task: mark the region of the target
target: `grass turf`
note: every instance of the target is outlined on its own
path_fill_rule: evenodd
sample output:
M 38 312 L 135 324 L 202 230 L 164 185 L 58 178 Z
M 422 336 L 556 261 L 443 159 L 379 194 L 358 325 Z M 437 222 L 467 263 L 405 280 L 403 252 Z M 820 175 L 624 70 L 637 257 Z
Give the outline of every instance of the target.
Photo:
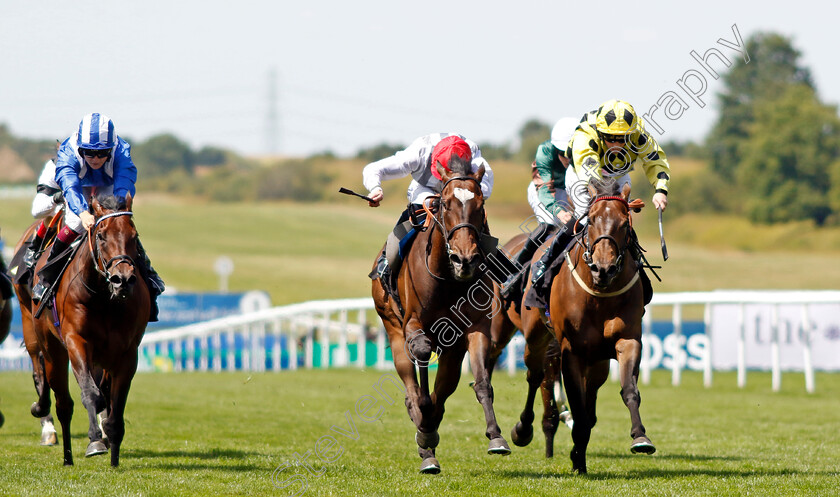
M 414 428 L 394 387 L 383 389 L 397 399 L 389 406 L 372 387 L 385 372 L 346 370 L 256 374 L 241 373 L 137 374 L 128 402 L 126 435 L 119 469 L 111 469 L 106 455 L 85 460 L 86 418 L 74 383 L 73 392 L 76 405 L 72 430 L 76 466 L 62 468 L 60 447 L 38 447 L 38 423 L 27 411 L 35 396 L 28 373 L 0 373 L 0 405 L 7 420 L 0 432 L 0 493 L 6 495 L 295 495 L 426 495 L 432 493 L 444 495 L 834 495 L 840 483 L 836 459 L 840 446 L 836 431 L 840 423 L 840 375 L 817 374 L 818 393 L 806 394 L 801 374 L 785 374 L 783 392 L 772 393 L 768 373 L 750 373 L 746 389 L 737 389 L 734 373 L 717 373 L 712 389 L 704 389 L 699 373 L 685 373 L 683 385 L 672 388 L 668 371 L 655 371 L 651 385 L 641 385 L 643 421 L 658 450 L 654 456 L 630 455 L 629 416 L 618 395 L 619 385 L 610 381 L 600 390 L 599 417 L 588 451 L 589 475 L 573 476 L 568 455 L 572 443 L 567 428 L 561 427 L 555 445 L 555 459 L 544 459 L 538 417 L 534 442 L 506 457 L 487 455 L 482 412 L 465 378 L 447 403 L 437 455 L 444 471 L 438 476 L 418 475 L 419 459 L 413 439 Z M 494 377 L 497 416 L 506 439 L 517 419 L 525 397 L 523 372 L 512 378 L 501 372 Z M 355 412 L 358 401 L 369 394 L 380 401 L 367 412 L 372 418 L 382 405 L 380 419 L 364 423 Z M 307 460 L 316 476 L 294 461 L 310 452 Z M 274 488 L 273 481 L 290 483 L 284 488 Z M 320 463 L 316 451 L 333 462 Z M 339 443 L 329 448 L 329 435 Z

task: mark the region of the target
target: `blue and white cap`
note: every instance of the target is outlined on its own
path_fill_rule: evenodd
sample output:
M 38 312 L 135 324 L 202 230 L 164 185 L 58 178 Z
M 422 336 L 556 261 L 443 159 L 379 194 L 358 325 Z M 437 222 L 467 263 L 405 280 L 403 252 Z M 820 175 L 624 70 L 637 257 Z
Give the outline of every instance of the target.
M 78 148 L 94 150 L 103 150 L 113 148 L 116 143 L 116 135 L 114 125 L 111 119 L 106 115 L 97 113 L 94 113 L 84 116 L 79 126 L 79 130 L 78 135 L 79 139 Z

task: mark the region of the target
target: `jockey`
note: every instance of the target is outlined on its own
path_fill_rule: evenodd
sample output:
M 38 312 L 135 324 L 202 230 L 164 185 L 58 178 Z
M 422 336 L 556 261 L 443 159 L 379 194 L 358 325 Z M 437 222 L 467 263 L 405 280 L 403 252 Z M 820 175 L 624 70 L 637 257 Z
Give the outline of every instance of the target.
M 31 209 L 32 215 L 35 219 L 41 219 L 32 240 L 28 244 L 23 260 L 26 268 L 30 269 L 34 266 L 37 254 L 40 250 L 47 233 L 47 227 L 45 219 L 59 210 L 63 204 L 63 195 L 60 187 L 55 179 L 55 161 L 51 159 L 45 163 L 38 180 L 36 196 L 33 200 Z
M 48 260 L 39 273 L 39 282 L 32 290 L 32 300 L 38 302 L 53 284 L 72 253 L 68 246 L 82 233 L 95 225 L 95 218 L 89 211 L 88 200 L 95 189 L 100 193 L 112 194 L 118 199 L 125 199 L 127 194 L 134 195 L 137 171 L 130 154 L 130 145 L 115 133 L 113 122 L 105 114 L 94 113 L 83 116 L 78 132 L 66 139 L 60 146 L 55 163 L 55 180 L 60 188 L 67 206 L 65 210 L 65 226 L 59 231 L 51 248 Z M 156 297 L 166 288 L 152 267 L 143 247 L 138 241 L 138 251 L 145 264 L 141 271 L 145 273 L 151 297 L 151 321 L 157 321 Z
M 535 252 L 554 231 L 572 220 L 572 211 L 564 185 L 566 172 L 570 159 L 566 154 L 569 142 L 580 120 L 570 117 L 565 117 L 556 122 L 551 132 L 551 138 L 538 146 L 531 170 L 532 180 L 527 189 L 527 197 L 539 224 L 531 233 L 520 251 L 513 258 L 517 267 L 523 267 L 530 261 Z M 511 274 L 501 288 L 501 296 L 508 297 L 512 289 L 518 286 L 523 272 L 518 271 Z
M 567 153 L 571 160 L 570 165 L 566 170 L 565 187 L 574 209 L 573 219 L 579 219 L 586 213 L 591 198 L 587 188 L 590 178 L 612 177 L 621 185 L 632 183 L 629 174 L 635 162 L 640 162 L 648 180 L 655 190 L 652 200 L 655 207 L 664 211 L 668 203 L 667 196 L 670 177 L 670 168 L 664 152 L 651 135 L 645 130 L 643 122 L 629 103 L 619 100 L 608 100 L 597 109 L 586 114 L 573 134 Z M 541 281 L 547 267 L 559 251 L 563 250 L 572 238 L 573 229 L 566 229 L 557 234 L 549 249 L 535 265 L 533 279 L 535 285 Z
M 389 237 L 385 249 L 371 278 L 396 275 L 404 243 L 399 242 L 415 234 L 406 223 L 413 216 L 419 224 L 425 216 L 422 204 L 427 197 L 440 194 L 443 184 L 435 166 L 438 162 L 445 170 L 450 170 L 448 164 L 453 154 L 471 163 L 471 172 L 476 172 L 482 165 L 486 169 L 480 185 L 485 200 L 491 196 L 493 185 L 493 173 L 488 163 L 482 156 L 477 144 L 461 135 L 450 133 L 436 133 L 417 138 L 410 146 L 394 155 L 369 164 L 363 169 L 363 183 L 369 192 L 370 207 L 378 207 L 384 196 L 381 184 L 383 180 L 396 179 L 411 175 L 412 179 L 407 191 L 409 206 L 401 215 L 393 232 Z M 390 278 L 383 278 L 383 282 L 387 282 Z

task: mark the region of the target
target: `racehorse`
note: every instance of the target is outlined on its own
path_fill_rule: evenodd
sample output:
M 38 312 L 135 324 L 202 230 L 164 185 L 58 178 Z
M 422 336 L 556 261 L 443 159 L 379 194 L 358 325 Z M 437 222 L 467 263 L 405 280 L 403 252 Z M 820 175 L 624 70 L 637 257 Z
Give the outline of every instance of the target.
M 498 358 L 518 329 L 522 331 L 526 341 L 524 356 L 527 373 L 528 393 L 524 409 L 520 416 L 520 420 L 512 430 L 511 437 L 514 444 L 524 447 L 530 443 L 533 437 L 534 405 L 537 388 L 541 390 L 543 409 L 542 427 L 546 443 L 545 454 L 547 458 L 553 457 L 554 438 L 561 420 L 571 427 L 572 416 L 561 403 L 562 409 L 558 407 L 554 386 L 561 381 L 559 345 L 555 339 L 552 330 L 542 321 L 539 309 L 523 306 L 524 295 L 515 294 L 511 296 L 517 301 L 504 299 L 502 311 L 493 316 L 491 326 L 492 348 L 490 358 L 490 369 L 491 375 Z M 528 239 L 528 235 L 523 233 L 512 238 L 503 248 L 509 253 L 517 253 Z M 497 283 L 494 288 L 498 298 L 502 299 Z M 539 258 L 540 254 L 539 250 L 534 257 Z
M 609 359 L 618 359 L 621 396 L 631 415 L 631 453 L 653 454 L 656 449 L 646 434 L 639 412 L 640 396 L 637 384 L 642 347 L 643 286 L 631 251 L 634 240 L 630 210 L 640 210 L 643 204 L 639 199 L 629 202 L 630 184 L 620 189 L 615 181 L 597 180 L 588 185 L 591 198 L 586 215 L 588 219 L 573 247 L 565 255 L 566 261 L 552 282 L 549 307 L 551 324 L 561 348 L 562 374 L 574 422 L 572 431 L 573 447 L 570 455 L 575 473 L 587 473 L 586 450 L 596 419 L 597 391 L 609 375 Z
M 490 454 L 510 454 L 509 446 L 501 434 L 493 408 L 493 394 L 488 367 L 490 344 L 490 315 L 488 311 L 493 303 L 491 279 L 478 267 L 485 258 L 480 239 L 486 228 L 484 200 L 480 184 L 485 171 L 482 165 L 475 174 L 470 174 L 470 164 L 453 155 L 450 164 L 451 172 L 435 163 L 443 183 L 436 212 L 428 211 L 427 220 L 432 225 L 418 234 L 399 270 L 397 285 L 404 312 L 394 300 L 388 296 L 379 279 L 373 280 L 372 293 L 376 309 L 387 331 L 396 369 L 406 388 L 406 405 L 409 416 L 418 429 L 415 438 L 421 460 L 421 473 L 438 474 L 441 468 L 434 454 L 439 441 L 438 428 L 443 418 L 445 401 L 455 391 L 460 378 L 462 361 L 469 346 L 470 364 L 475 380 L 473 389 L 484 411 Z M 437 355 L 438 369 L 433 390 L 430 394 L 428 368 L 434 350 Z M 476 295 L 480 290 L 488 302 L 478 303 Z M 420 372 L 418 383 L 415 364 Z
M 56 412 L 62 429 L 64 465 L 73 465 L 70 431 L 73 406 L 68 383 L 68 360 L 79 384 L 83 403 L 88 412 L 91 444 L 96 442 L 97 413 L 107 411 L 102 427 L 110 443 L 112 467 L 118 466 L 120 449 L 125 432 L 124 411 L 131 382 L 136 371 L 139 345 L 145 330 L 149 314 L 150 296 L 140 269 L 142 261 L 138 259 L 138 235 L 131 218 L 131 198 L 129 194 L 123 208 L 114 196 L 101 196 L 91 199 L 91 210 L 97 220 L 69 262 L 64 275 L 56 285 L 50 302 L 52 309 L 45 310 L 36 320 L 33 316 L 36 308 L 26 287 L 17 286 L 24 326 L 24 340 L 33 363 L 35 384 L 39 395 L 31 410 L 34 416 L 41 417 L 49 413 L 49 396 L 46 385 L 54 391 Z M 35 268 L 36 273 L 45 264 L 47 256 L 42 256 Z M 43 353 L 43 368 L 39 367 L 39 353 Z

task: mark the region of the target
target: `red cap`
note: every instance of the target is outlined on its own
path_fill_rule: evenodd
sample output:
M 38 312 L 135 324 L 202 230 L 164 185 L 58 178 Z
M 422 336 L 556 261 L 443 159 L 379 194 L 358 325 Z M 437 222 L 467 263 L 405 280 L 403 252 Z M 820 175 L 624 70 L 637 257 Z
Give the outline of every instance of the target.
M 435 165 L 438 161 L 448 171 L 450 170 L 449 165 L 449 160 L 453 154 L 468 162 L 472 162 L 472 152 L 469 145 L 462 139 L 457 136 L 449 136 L 440 141 L 433 149 L 431 160 L 432 173 L 438 180 L 442 180 Z

